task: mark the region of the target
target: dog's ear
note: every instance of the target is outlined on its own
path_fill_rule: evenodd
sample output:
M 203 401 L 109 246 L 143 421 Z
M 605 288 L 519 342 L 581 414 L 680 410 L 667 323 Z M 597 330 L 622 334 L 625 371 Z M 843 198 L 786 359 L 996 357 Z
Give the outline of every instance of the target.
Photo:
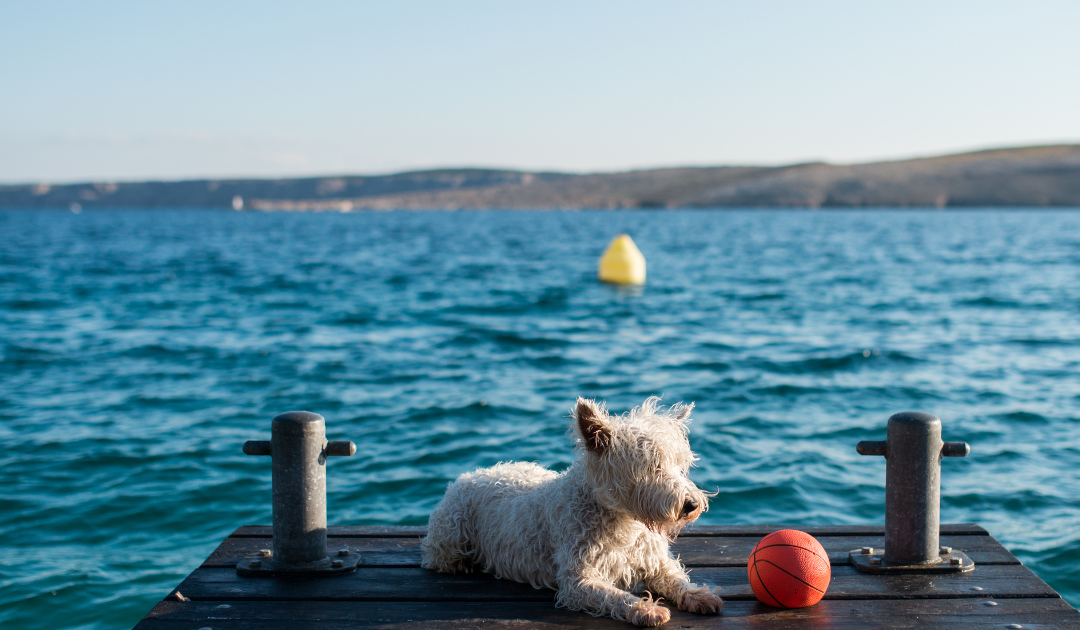
M 594 401 L 578 397 L 574 413 L 580 435 L 585 446 L 589 451 L 600 455 L 611 445 L 611 428 L 607 418 L 606 411 Z
M 669 413 L 670 413 L 673 420 L 680 423 L 685 423 L 689 421 L 691 412 L 694 408 L 695 404 L 694 402 L 687 404 L 679 403 L 672 406 Z

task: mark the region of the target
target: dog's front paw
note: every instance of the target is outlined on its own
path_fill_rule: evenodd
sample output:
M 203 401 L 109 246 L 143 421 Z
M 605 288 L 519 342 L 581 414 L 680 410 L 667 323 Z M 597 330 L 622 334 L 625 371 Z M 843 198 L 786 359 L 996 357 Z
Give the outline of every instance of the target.
M 678 599 L 677 603 L 680 609 L 699 614 L 719 614 L 723 608 L 723 601 L 719 595 L 712 589 L 707 586 L 703 586 L 698 588 L 685 591 Z
M 474 573 L 475 567 L 471 560 L 467 558 L 463 558 L 446 564 L 442 570 L 447 573 L 454 574 L 465 574 Z
M 661 625 L 670 620 L 670 613 L 665 607 L 658 605 L 652 601 L 645 599 L 631 606 L 627 616 L 627 621 L 632 624 L 639 626 L 646 626 L 648 627 Z

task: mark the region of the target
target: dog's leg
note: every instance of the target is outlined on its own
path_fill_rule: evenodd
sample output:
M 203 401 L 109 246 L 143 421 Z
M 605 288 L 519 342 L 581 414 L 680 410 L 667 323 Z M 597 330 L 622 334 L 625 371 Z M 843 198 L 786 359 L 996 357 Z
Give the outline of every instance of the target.
M 599 579 L 578 580 L 561 583 L 557 597 L 557 604 L 574 610 L 582 610 L 593 614 L 607 616 L 641 626 L 659 626 L 670 620 L 670 612 L 651 598 L 643 598 L 618 588 Z
M 723 601 L 716 591 L 704 584 L 700 586 L 690 582 L 687 574 L 679 562 L 669 556 L 662 561 L 662 571 L 646 579 L 646 588 L 659 595 L 673 602 L 679 609 L 701 614 L 719 614 L 723 607 Z
M 448 573 L 470 573 L 474 570 L 472 552 L 467 531 L 467 507 L 460 484 L 456 483 L 450 487 L 445 498 L 436 507 L 429 520 L 427 536 L 422 540 L 422 567 Z

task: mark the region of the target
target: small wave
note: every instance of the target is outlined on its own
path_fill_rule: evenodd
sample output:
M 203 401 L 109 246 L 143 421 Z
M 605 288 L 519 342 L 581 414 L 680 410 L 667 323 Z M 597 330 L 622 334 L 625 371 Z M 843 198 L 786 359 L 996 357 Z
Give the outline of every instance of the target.
M 158 344 L 147 344 L 125 350 L 119 354 L 122 356 L 132 358 L 149 358 L 154 359 L 185 356 L 188 351 L 184 349 L 170 348 Z
M 139 310 L 160 311 L 174 310 L 180 307 L 181 303 L 171 300 L 145 300 L 141 301 L 133 301 L 129 303 L 130 308 Z
M 873 436 L 879 436 L 884 434 L 884 425 L 880 426 L 849 426 L 840 428 L 819 430 L 815 427 L 811 427 L 815 430 L 805 436 L 804 439 L 821 440 L 836 440 L 851 441 L 852 445 L 858 441 L 863 440 L 878 439 Z
M 581 365 L 583 362 L 579 360 L 570 359 L 560 355 L 546 355 L 538 357 L 530 357 L 523 359 L 523 363 L 542 369 L 552 369 L 565 367 L 573 365 Z
M 475 458 L 478 452 L 483 450 L 478 443 L 467 443 L 454 448 L 437 451 L 429 449 L 417 454 L 409 462 L 409 466 L 426 466 L 446 464 L 451 464 L 463 471 L 469 468 L 470 464 L 462 464 Z M 400 462 L 393 467 L 400 466 Z M 501 454 L 495 456 L 501 458 Z
M 755 302 L 770 301 L 783 300 L 787 298 L 786 293 L 761 293 L 763 294 L 746 295 L 740 296 L 739 299 L 746 302 Z
M 493 343 L 501 348 L 510 349 L 550 349 L 566 347 L 570 345 L 569 341 L 552 337 L 538 336 L 529 336 L 510 331 L 499 331 L 475 328 L 439 342 L 438 347 L 470 347 L 486 343 Z
M 977 453 L 980 458 L 987 461 L 993 461 L 997 463 L 1007 462 L 1011 462 L 1019 464 L 1027 460 L 1029 455 L 1010 449 L 990 450 L 983 449 Z
M 278 309 L 308 309 L 312 306 L 308 302 L 291 300 L 293 301 L 273 301 L 265 302 L 262 306 L 267 309 L 277 310 Z
M 1013 399 L 1007 394 L 1001 392 L 989 390 L 977 391 L 972 398 L 980 404 L 1003 404 Z M 960 393 L 959 389 L 956 393 Z
M 279 277 L 258 284 L 244 285 L 235 285 L 231 287 L 231 291 L 243 295 L 254 296 L 285 291 L 292 291 L 312 293 L 322 293 L 314 283 L 308 282 L 299 282 L 283 277 Z
M 1026 303 L 1011 299 L 1007 299 L 990 296 L 981 296 L 981 297 L 956 301 L 956 306 L 962 306 L 979 307 L 1001 309 L 1010 309 L 1041 310 L 1047 308 L 1047 304 L 1040 304 Z
M 1055 545 L 1036 554 L 1041 564 L 1058 572 L 1073 576 L 1073 582 L 1080 578 L 1080 536 L 1075 536 L 1064 544 Z M 1080 589 L 1073 589 L 1079 592 Z
M 946 401 L 950 399 L 950 395 L 918 387 L 904 385 L 906 386 L 873 386 L 854 389 L 836 390 L 851 395 L 857 393 L 869 399 L 892 400 L 909 402 L 918 401 Z
M 448 408 L 439 406 L 435 406 L 409 411 L 402 421 L 412 423 L 423 423 L 445 419 L 469 419 L 473 420 L 498 417 L 508 421 L 514 416 L 523 417 L 537 417 L 537 412 L 519 407 L 496 405 L 491 404 L 484 400 L 479 400 L 467 405 Z
M 1006 492 L 985 491 L 976 493 L 950 494 L 947 498 L 948 505 L 970 509 L 981 508 L 1015 514 L 1026 514 L 1037 513 L 1050 514 L 1062 509 L 1070 509 L 1074 502 L 1071 497 L 1061 497 L 1056 495 L 1051 488 L 1047 493 L 1034 489 L 1016 488 Z M 971 463 L 961 460 L 953 463 L 956 467 Z M 1011 468 L 1015 466 L 1014 460 L 1006 460 Z
M 382 384 L 386 385 L 416 383 L 434 378 L 431 374 L 425 373 L 383 373 L 364 378 L 342 379 L 347 382 L 351 382 L 359 384 Z
M 502 316 L 511 315 L 535 315 L 539 313 L 564 311 L 569 303 L 569 292 L 564 289 L 553 290 L 549 289 L 534 298 L 519 295 L 515 295 L 513 300 L 505 301 L 489 305 L 467 304 L 452 305 L 444 309 L 444 313 L 451 313 L 469 315 Z
M 375 321 L 375 316 L 370 314 L 363 314 L 358 313 L 354 314 L 346 314 L 327 321 L 330 325 L 353 326 L 365 325 Z
M 217 348 L 208 346 L 171 347 L 156 343 L 152 343 L 133 347 L 120 352 L 119 355 L 126 358 L 132 358 L 158 360 L 182 360 L 186 362 L 209 362 L 224 359 L 234 359 L 236 356 L 224 354 Z
M 109 411 L 130 411 L 138 409 L 160 409 L 172 412 L 204 408 L 218 404 L 216 400 L 199 397 L 178 396 L 174 397 L 156 396 L 146 396 L 139 394 L 128 397 L 120 403 L 108 406 Z
M 569 303 L 569 291 L 562 288 L 545 290 L 534 302 L 534 306 L 539 307 L 545 310 L 551 310 L 564 307 Z
M 1071 339 L 1056 339 L 1034 338 L 1013 338 L 1008 340 L 1009 343 L 1026 346 L 1030 346 L 1034 347 L 1045 346 L 1053 347 L 1058 346 L 1073 346 L 1077 345 L 1077 340 Z
M 495 332 L 485 331 L 485 334 L 492 340 L 501 345 L 514 347 L 537 348 L 548 348 L 565 347 L 570 345 L 569 341 L 562 339 L 558 339 L 549 337 L 527 336 L 512 332 Z
M 833 356 L 815 357 L 785 362 L 759 359 L 750 362 L 755 367 L 772 372 L 784 374 L 802 374 L 825 373 L 858 369 L 870 366 L 878 365 L 883 361 L 895 363 L 909 364 L 920 363 L 919 359 L 900 352 L 882 352 L 878 350 L 867 349 L 841 355 Z
M 2 302 L 0 302 L 0 307 L 10 310 L 15 311 L 49 310 L 63 306 L 65 303 L 59 300 L 43 299 L 19 299 Z
M 755 431 L 773 431 L 783 424 L 772 420 L 766 419 L 756 415 L 746 415 L 735 419 L 735 420 L 716 425 L 719 428 L 727 430 L 734 428 Z
M 450 348 L 466 348 L 476 346 L 484 341 L 477 335 L 466 332 L 438 342 L 435 346 L 437 349 Z
M 1015 411 L 1010 413 L 998 414 L 989 417 L 996 419 L 1010 422 L 1033 423 L 1044 424 L 1048 423 L 1048 418 L 1036 413 L 1023 411 Z
M 69 366 L 79 363 L 69 355 L 55 353 L 49 350 L 25 346 L 9 345 L 0 350 L 0 369 L 6 370 L 11 369 L 18 371 L 28 368 L 47 367 L 53 367 L 62 365 Z
M 709 349 L 726 350 L 735 350 L 739 349 L 735 346 L 715 341 L 707 341 L 699 343 L 701 347 Z
M 749 393 L 756 396 L 767 397 L 775 396 L 779 397 L 792 399 L 811 394 L 819 394 L 828 392 L 828 389 L 817 387 L 810 387 L 788 384 L 780 384 L 778 385 L 750 389 Z
M 875 285 L 877 284 L 876 279 L 869 278 L 862 276 L 838 276 L 832 279 L 832 283 L 837 284 Z
M 667 366 L 670 369 L 693 370 L 701 370 L 715 372 L 724 372 L 731 369 L 731 365 L 723 362 L 711 362 L 691 361 L 675 365 Z

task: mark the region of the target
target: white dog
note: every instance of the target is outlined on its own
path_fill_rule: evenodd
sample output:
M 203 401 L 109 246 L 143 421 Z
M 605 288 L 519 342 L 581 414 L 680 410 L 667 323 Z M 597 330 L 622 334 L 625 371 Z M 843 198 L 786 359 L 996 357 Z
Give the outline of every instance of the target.
M 665 411 L 657 408 L 659 398 L 652 397 L 626 415 L 613 417 L 592 400 L 578 398 L 571 430 L 579 451 L 574 464 L 561 475 L 533 463 L 506 463 L 464 474 L 452 483 L 430 517 L 428 534 L 422 543 L 423 567 L 451 573 L 471 571 L 475 568 L 499 577 L 558 590 L 555 604 L 644 626 L 660 625 L 670 620 L 669 610 L 658 603 L 664 597 L 681 609 L 697 613 L 718 614 L 724 603 L 712 588 L 691 583 L 682 564 L 669 552 L 669 543 L 684 525 L 695 520 L 707 507 L 707 497 L 686 475 L 695 458 L 689 447 L 686 428 L 693 405 L 676 405 Z M 629 592 L 644 588 L 645 598 Z

